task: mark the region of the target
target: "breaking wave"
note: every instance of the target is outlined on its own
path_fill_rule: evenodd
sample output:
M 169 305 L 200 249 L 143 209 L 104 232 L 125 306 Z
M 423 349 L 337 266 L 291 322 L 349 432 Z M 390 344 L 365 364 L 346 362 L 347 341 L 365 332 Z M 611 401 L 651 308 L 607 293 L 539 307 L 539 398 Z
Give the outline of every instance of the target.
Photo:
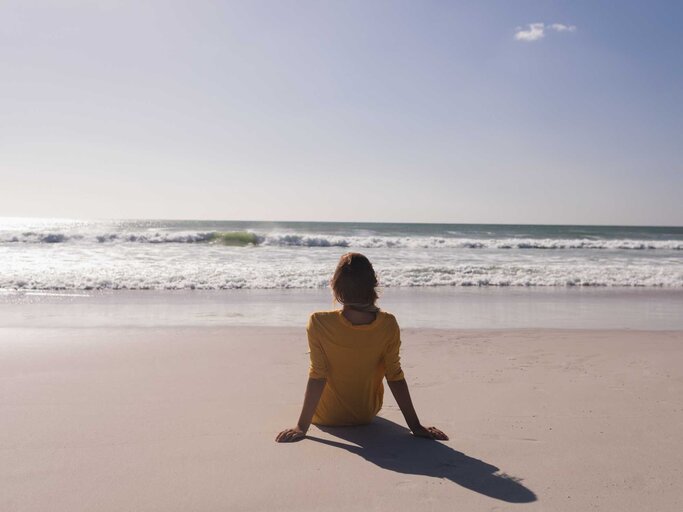
M 234 231 L 228 232 L 208 231 L 206 232 L 141 232 L 92 234 L 48 232 L 0 233 L 0 243 L 41 243 L 46 244 L 69 243 L 141 243 L 158 244 L 207 243 L 241 247 L 254 246 L 367 248 L 478 249 L 562 250 L 567 249 L 638 250 L 683 250 L 683 240 L 590 239 L 586 238 L 565 239 L 549 238 L 542 239 L 530 238 L 493 238 L 489 239 L 471 238 L 442 237 L 354 236 L 340 236 L 286 233 L 280 234 L 260 234 L 248 231 Z
M 187 264 L 180 268 L 173 266 L 156 269 L 152 273 L 143 263 L 133 266 L 92 267 L 85 271 L 81 268 L 65 268 L 55 272 L 31 273 L 24 276 L 0 275 L 0 289 L 25 290 L 176 290 L 265 289 L 320 288 L 328 286 L 330 269 L 326 266 L 307 265 L 285 271 L 276 265 L 264 265 L 258 269 Z M 465 264 L 461 265 L 403 265 L 378 271 L 381 287 L 436 287 L 441 286 L 464 287 L 650 287 L 683 288 L 683 267 L 676 268 L 673 272 L 647 266 L 625 268 L 619 265 L 581 264 L 558 265 L 551 267 L 540 265 L 502 265 Z

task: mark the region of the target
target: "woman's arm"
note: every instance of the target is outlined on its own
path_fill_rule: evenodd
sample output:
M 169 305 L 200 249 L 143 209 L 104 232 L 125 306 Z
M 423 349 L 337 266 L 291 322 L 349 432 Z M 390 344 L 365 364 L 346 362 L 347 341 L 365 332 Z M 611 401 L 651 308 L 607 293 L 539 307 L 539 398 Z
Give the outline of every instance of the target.
M 387 381 L 393 395 L 410 429 L 415 436 L 422 437 L 426 437 L 441 440 L 448 440 L 448 436 L 444 433 L 435 427 L 428 427 L 426 428 L 421 425 L 411 399 L 408 386 L 405 379 Z
M 284 430 L 277 435 L 276 442 L 288 442 L 297 441 L 304 438 L 307 431 L 310 426 L 313 416 L 326 384 L 326 378 L 317 379 L 309 378 L 306 388 L 303 407 L 296 427 Z

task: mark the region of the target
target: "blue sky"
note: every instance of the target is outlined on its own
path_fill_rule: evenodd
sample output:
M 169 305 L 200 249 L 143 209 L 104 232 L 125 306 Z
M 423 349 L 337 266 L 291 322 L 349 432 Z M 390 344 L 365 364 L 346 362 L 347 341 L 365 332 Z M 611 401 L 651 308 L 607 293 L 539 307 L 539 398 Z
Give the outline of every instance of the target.
M 683 35 L 683 2 L 578 1 L 362 2 L 14 2 L 0 4 L 0 215 L 94 218 L 187 218 L 222 219 L 683 225 Z

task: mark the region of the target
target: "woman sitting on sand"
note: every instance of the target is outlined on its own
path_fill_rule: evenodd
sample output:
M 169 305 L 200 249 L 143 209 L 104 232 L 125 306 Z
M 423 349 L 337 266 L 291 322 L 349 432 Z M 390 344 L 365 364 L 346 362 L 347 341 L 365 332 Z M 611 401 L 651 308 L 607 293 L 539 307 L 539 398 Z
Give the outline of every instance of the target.
M 375 303 L 378 297 L 376 292 L 377 282 L 375 271 L 367 258 L 360 253 L 347 253 L 341 257 L 331 282 L 334 297 L 344 308 L 340 310 L 313 313 L 308 320 L 307 331 L 310 353 L 310 370 L 301 414 L 296 427 L 281 431 L 276 438 L 277 442 L 297 441 L 304 438 L 310 425 L 343 426 L 369 424 L 382 407 L 384 390 L 382 380 L 385 376 L 390 389 L 413 435 L 447 441 L 447 435 L 435 427 L 423 427 L 416 414 L 400 364 L 400 330 L 394 315 L 379 310 Z

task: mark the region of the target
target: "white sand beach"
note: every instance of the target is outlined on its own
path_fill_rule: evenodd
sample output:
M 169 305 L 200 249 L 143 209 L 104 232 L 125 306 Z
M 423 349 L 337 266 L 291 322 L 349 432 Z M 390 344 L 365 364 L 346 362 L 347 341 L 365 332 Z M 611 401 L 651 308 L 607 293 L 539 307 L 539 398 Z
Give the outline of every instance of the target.
M 0 328 L 0 451 L 0 509 L 7 512 L 150 511 L 201 511 L 498 510 L 548 510 L 679 511 L 683 506 L 680 484 L 683 455 L 679 428 L 683 421 L 683 331 L 550 330 L 463 330 L 403 329 L 403 366 L 422 422 L 443 429 L 451 438 L 445 443 L 412 438 L 388 390 L 380 417 L 369 427 L 310 429 L 308 439 L 288 445 L 273 442 L 278 431 L 296 423 L 306 380 L 307 350 L 303 328 L 242 327 L 187 328 Z

